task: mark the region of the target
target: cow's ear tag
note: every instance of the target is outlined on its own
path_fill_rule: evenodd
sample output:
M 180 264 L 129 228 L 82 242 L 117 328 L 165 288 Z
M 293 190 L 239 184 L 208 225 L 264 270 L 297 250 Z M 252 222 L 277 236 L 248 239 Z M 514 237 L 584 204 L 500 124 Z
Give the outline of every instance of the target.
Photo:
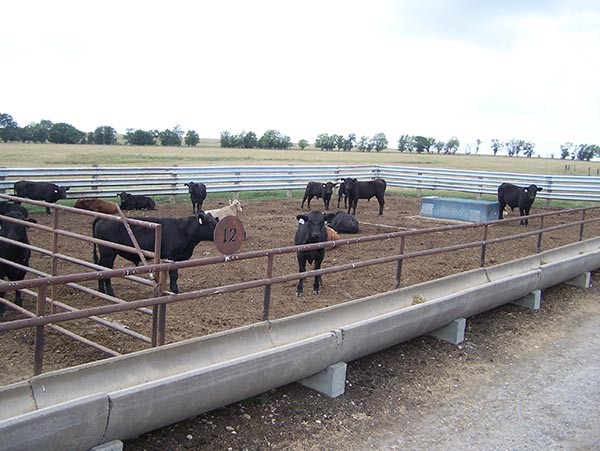
M 305 220 L 303 218 L 299 218 L 301 219 L 298 219 L 299 224 L 305 224 Z
M 198 217 L 198 221 L 201 226 L 203 223 L 203 221 L 201 217 Z

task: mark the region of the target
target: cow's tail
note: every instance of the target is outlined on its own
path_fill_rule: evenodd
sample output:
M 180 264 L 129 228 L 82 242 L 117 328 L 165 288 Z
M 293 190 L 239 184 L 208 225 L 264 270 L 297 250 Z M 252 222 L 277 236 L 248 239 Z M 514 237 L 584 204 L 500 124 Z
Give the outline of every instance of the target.
M 93 260 L 96 265 L 97 263 L 98 265 L 99 261 L 97 250 L 97 245 L 95 242 L 93 245 Z M 95 229 L 96 223 L 101 219 L 99 218 L 95 218 L 92 225 L 92 234 L 95 238 Z

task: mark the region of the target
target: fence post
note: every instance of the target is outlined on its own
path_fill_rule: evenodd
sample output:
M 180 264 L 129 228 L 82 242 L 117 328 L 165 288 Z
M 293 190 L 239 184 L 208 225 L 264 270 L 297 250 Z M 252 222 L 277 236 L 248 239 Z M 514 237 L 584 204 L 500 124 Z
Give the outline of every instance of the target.
M 4 182 L 6 179 L 4 172 L 4 169 L 5 171 L 6 167 L 0 167 L 0 182 Z M 4 193 L 7 191 L 3 188 L 0 188 L 0 193 Z
M 481 176 L 479 176 L 478 179 L 480 183 L 479 186 L 479 192 L 477 193 L 476 198 L 477 200 L 481 200 L 482 199 L 483 183 L 483 177 Z
M 403 262 L 403 258 L 397 261 L 396 272 L 396 284 L 395 288 L 400 288 L 402 270 Z M 403 234 L 400 238 L 400 249 L 399 251 L 402 256 L 404 255 L 405 243 L 405 237 Z
M 540 225 L 537 242 L 537 252 L 538 254 L 541 252 L 542 240 L 543 233 L 542 231 L 544 227 L 544 217 L 543 215 L 540 219 Z
M 547 177 L 546 181 L 546 185 L 548 185 L 543 189 L 547 192 L 546 207 L 550 209 L 552 202 L 551 195 L 552 197 L 552 179 L 551 177 Z
M 39 326 L 35 326 L 34 347 L 34 368 L 33 370 L 34 376 L 42 373 L 43 363 L 44 339 L 44 325 Z M 46 304 L 46 292 L 47 288 L 45 285 L 41 285 L 38 289 L 36 308 L 36 317 L 44 316 Z
M 241 171 L 238 169 L 235 173 L 234 171 L 235 178 L 234 185 L 236 186 L 240 186 Z M 240 191 L 239 187 L 238 190 L 233 192 L 233 198 L 239 200 Z
M 291 188 L 287 188 L 289 189 L 286 192 L 286 198 L 291 199 L 292 197 L 292 192 Z M 291 178 L 293 175 L 294 174 L 293 171 L 288 172 L 288 174 L 289 175 L 290 175 L 290 179 L 288 180 L 288 184 L 291 184 L 293 180 Z M 287 165 L 292 167 L 295 165 L 291 164 L 289 164 Z
M 420 198 L 422 194 L 421 189 L 421 187 L 419 186 L 416 190 L 416 195 L 419 199 Z M 418 174 L 418 182 L 417 180 L 418 185 L 421 185 L 422 184 L 422 180 L 421 178 L 423 174 L 420 171 Z
M 170 203 L 173 204 L 176 202 L 177 187 L 178 183 L 178 179 L 177 164 L 176 164 L 174 165 L 173 166 L 172 176 L 173 182 L 172 187 L 173 193 L 170 195 L 169 200 Z
M 263 309 L 262 320 L 265 321 L 269 319 L 270 304 L 271 292 L 271 284 L 265 285 L 264 289 L 263 300 Z M 273 260 L 274 258 L 272 254 L 267 254 L 266 278 L 271 278 L 273 271 Z
M 482 244 L 480 260 L 480 267 L 484 267 L 485 265 L 486 251 L 487 244 L 488 230 L 488 226 L 487 223 L 484 227 L 483 237 L 482 240 Z
M 99 168 L 98 164 L 93 164 L 92 166 L 95 170 L 92 176 L 92 179 L 90 187 L 93 194 L 94 194 L 94 198 L 98 196 L 99 188 Z

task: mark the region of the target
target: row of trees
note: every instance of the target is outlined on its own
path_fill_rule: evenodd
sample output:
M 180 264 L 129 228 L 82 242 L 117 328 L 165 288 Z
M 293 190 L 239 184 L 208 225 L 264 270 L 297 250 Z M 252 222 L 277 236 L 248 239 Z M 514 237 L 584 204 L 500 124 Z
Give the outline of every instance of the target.
M 239 134 L 235 135 L 227 131 L 221 132 L 220 139 L 220 146 L 224 148 L 240 148 L 251 149 L 255 148 L 266 149 L 287 149 L 291 147 L 292 143 L 289 136 L 284 135 L 275 130 L 267 130 L 259 139 L 256 134 L 257 133 L 243 131 Z
M 369 152 L 373 150 L 379 152 L 387 148 L 388 144 L 388 141 L 384 133 L 377 133 L 372 137 L 362 136 L 358 141 L 355 134 L 350 134 L 346 137 L 336 134 L 331 135 L 327 134 L 319 134 L 315 142 L 315 147 L 327 151 L 331 151 L 337 148 L 338 151 L 350 151 L 356 147 L 358 151 L 365 152 Z
M 43 143 L 48 142 L 60 144 L 93 144 L 112 145 L 117 143 L 117 132 L 112 126 L 98 126 L 93 132 L 84 133 L 68 123 L 54 123 L 49 120 L 43 120 L 20 127 L 10 114 L 0 112 L 0 140 L 5 142 L 12 141 Z M 154 130 L 128 129 L 124 137 L 125 142 L 131 145 L 150 146 L 159 144 L 163 146 L 197 146 L 201 140 L 195 130 L 182 131 L 179 125 L 170 130 Z M 362 152 L 381 151 L 388 147 L 388 141 L 384 133 L 378 133 L 371 137 L 363 136 L 359 139 L 352 133 L 346 136 L 337 134 L 330 135 L 325 133 L 317 136 L 314 144 L 316 148 L 326 151 L 338 150 L 347 152 L 355 149 Z M 293 146 L 290 138 L 275 130 L 267 130 L 260 138 L 252 131 L 235 135 L 225 131 L 221 133 L 220 144 L 222 148 L 236 148 L 287 149 Z M 403 135 L 398 139 L 397 150 L 401 152 L 456 154 L 460 147 L 460 141 L 455 136 L 446 141 L 441 141 L 431 137 L 416 135 Z M 493 138 L 490 142 L 490 149 L 494 156 L 505 150 L 509 157 L 518 156 L 532 157 L 535 152 L 535 144 L 521 139 L 514 139 L 504 142 Z M 600 156 L 600 146 L 592 144 L 576 144 L 568 142 L 560 145 L 560 158 L 587 161 Z M 464 154 L 479 153 L 482 141 L 478 138 L 475 143 L 475 149 L 471 143 L 464 146 Z M 302 138 L 297 145 L 304 150 L 310 143 Z
M 0 113 L 0 138 L 3 142 L 16 141 L 42 143 L 49 142 L 59 144 L 92 144 L 113 145 L 117 143 L 117 132 L 112 126 L 99 126 L 92 132 L 84 133 L 68 123 L 54 123 L 48 120 L 43 120 L 38 123 L 31 123 L 24 127 L 20 127 L 10 114 Z M 140 130 L 128 129 L 124 137 L 127 143 L 133 145 L 153 145 L 160 144 L 164 146 L 181 146 L 183 142 L 188 146 L 196 146 L 200 140 L 198 133 L 192 129 L 185 133 L 177 126 L 170 130 L 159 131 L 155 130 Z

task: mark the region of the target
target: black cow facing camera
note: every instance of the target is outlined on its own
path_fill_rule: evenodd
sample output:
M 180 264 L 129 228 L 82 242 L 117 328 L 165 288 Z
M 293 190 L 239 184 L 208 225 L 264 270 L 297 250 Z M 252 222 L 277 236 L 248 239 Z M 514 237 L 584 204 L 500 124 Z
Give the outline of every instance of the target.
M 312 181 L 307 184 L 301 205 L 301 209 L 303 209 L 305 201 L 308 201 L 307 205 L 310 210 L 310 201 L 315 197 L 318 199 L 322 197 L 325 211 L 329 209 L 329 204 L 333 193 L 333 189 L 338 184 L 331 182 L 321 183 Z
M 188 191 L 190 194 L 190 198 L 192 203 L 193 211 L 193 215 L 201 211 L 203 206 L 203 203 L 207 196 L 207 189 L 204 183 L 197 183 L 192 181 L 188 183 L 183 184 L 188 187 Z
M 520 217 L 525 217 L 520 220 L 520 225 L 528 226 L 528 221 L 527 216 L 529 215 L 532 204 L 533 205 L 537 192 L 541 191 L 544 189 L 533 184 L 532 184 L 527 187 L 520 187 L 516 185 L 508 183 L 502 183 L 498 188 L 499 214 L 499 219 L 503 219 L 503 212 L 507 204 L 513 212 L 515 207 L 519 208 Z
M 294 241 L 295 245 L 300 245 L 324 242 L 328 241 L 325 225 L 325 216 L 320 211 L 312 211 L 305 214 L 297 215 L 298 225 Z M 297 257 L 299 268 L 299 273 L 306 272 L 306 263 L 312 264 L 314 261 L 314 270 L 320 269 L 325 253 L 325 249 L 317 249 L 315 250 L 303 251 L 297 252 Z M 322 285 L 321 276 L 315 276 L 313 287 L 314 292 L 318 294 Z M 303 292 L 303 279 L 299 279 L 297 286 L 297 296 L 301 296 Z

